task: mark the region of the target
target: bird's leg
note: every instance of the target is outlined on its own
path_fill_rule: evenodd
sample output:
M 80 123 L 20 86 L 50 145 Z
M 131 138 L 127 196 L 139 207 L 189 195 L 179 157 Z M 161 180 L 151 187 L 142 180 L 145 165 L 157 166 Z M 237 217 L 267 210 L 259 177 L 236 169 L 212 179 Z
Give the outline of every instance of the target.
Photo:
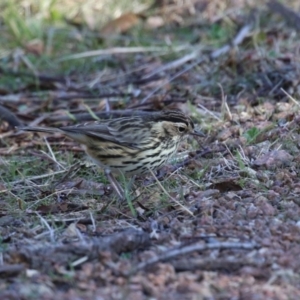
M 105 173 L 110 183 L 115 191 L 118 195 L 120 200 L 121 201 L 125 200 L 125 194 L 123 189 L 118 182 L 114 177 L 110 170 L 109 169 L 105 169 Z

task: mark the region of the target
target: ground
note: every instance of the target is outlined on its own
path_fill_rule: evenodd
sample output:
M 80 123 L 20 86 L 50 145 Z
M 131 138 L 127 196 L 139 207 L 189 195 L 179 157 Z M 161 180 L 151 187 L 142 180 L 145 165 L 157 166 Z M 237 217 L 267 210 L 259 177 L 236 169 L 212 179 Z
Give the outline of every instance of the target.
M 0 71 L 0 232 L 1 239 L 0 299 L 281 299 L 300 299 L 300 184 L 298 163 L 300 159 L 299 127 L 300 74 L 299 47 L 300 1 L 246 1 L 242 0 L 216 1 L 191 0 L 187 1 L 166 0 L 158 1 L 62 1 L 6 0 L 1 2 Z M 101 169 L 92 163 L 78 144 L 58 134 L 30 133 L 17 129 L 23 126 L 64 126 L 88 121 L 131 115 L 141 110 L 158 111 L 163 109 L 179 109 L 191 117 L 204 137 L 189 136 L 180 146 L 177 155 L 156 173 L 138 176 L 131 185 L 129 176 L 119 176 L 118 180 L 126 191 L 126 201 L 120 202 Z

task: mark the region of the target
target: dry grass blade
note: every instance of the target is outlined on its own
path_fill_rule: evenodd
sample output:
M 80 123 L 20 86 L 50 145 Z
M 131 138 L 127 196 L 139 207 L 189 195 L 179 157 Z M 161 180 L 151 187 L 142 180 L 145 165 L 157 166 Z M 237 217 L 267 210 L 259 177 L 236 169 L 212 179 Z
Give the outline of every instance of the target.
M 29 177 L 18 180 L 12 181 L 7 183 L 10 185 L 13 185 L 21 183 L 27 181 L 33 181 L 35 180 L 47 178 L 53 176 L 67 172 L 69 171 L 67 170 L 62 170 L 60 171 L 53 172 L 46 174 L 45 174 L 34 176 Z
M 184 211 L 188 213 L 189 215 L 193 216 L 193 214 L 188 208 L 183 205 L 178 201 L 171 196 L 162 185 L 155 175 L 152 170 L 149 169 L 149 171 L 155 179 L 157 183 L 165 194 L 168 195 L 169 198 Z
M 169 49 L 168 48 L 160 47 L 116 47 L 118 48 L 113 48 L 101 50 L 88 51 L 83 53 L 74 54 L 63 57 L 59 59 L 59 61 L 63 61 L 75 59 L 79 59 L 96 56 L 105 55 L 127 54 L 138 53 L 159 52 L 164 53 L 169 51 Z M 186 49 L 186 46 L 180 46 L 171 50 L 178 52 L 183 50 Z

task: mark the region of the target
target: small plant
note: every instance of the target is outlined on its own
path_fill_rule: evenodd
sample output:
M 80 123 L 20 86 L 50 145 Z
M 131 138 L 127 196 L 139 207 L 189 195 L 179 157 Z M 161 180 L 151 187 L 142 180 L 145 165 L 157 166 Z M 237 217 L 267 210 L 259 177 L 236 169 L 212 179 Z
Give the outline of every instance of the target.
M 261 132 L 257 127 L 253 127 L 249 129 L 242 135 L 246 138 L 248 144 L 250 144 L 256 141 L 257 138 Z

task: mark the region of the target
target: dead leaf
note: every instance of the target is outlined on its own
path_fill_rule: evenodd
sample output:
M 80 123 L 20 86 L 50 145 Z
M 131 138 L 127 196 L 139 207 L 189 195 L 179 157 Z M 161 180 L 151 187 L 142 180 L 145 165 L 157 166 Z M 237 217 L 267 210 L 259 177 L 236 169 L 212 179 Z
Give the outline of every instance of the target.
M 237 136 L 239 133 L 239 128 L 236 126 L 231 126 L 230 128 L 226 128 L 219 132 L 217 136 L 217 139 L 221 141 L 224 141 L 230 138 L 230 137 Z
M 259 158 L 254 161 L 253 164 L 257 166 L 264 166 L 267 168 L 273 168 L 277 166 L 285 165 L 290 163 L 293 158 L 294 157 L 287 152 L 288 151 L 282 150 L 276 150 L 272 151 L 263 155 Z
M 27 51 L 28 52 L 38 56 L 42 54 L 43 54 L 44 50 L 44 44 L 42 40 L 38 39 L 36 39 L 29 41 L 25 46 L 25 48 Z
M 78 233 L 77 224 L 75 223 L 71 223 L 66 229 L 63 233 L 63 236 L 71 238 L 72 237 L 78 237 Z
M 215 189 L 220 191 L 221 192 L 234 191 L 238 191 L 242 190 L 242 188 L 240 184 L 238 183 L 239 177 L 233 177 L 231 178 L 227 178 L 221 179 L 211 185 L 212 189 Z
M 129 30 L 133 27 L 139 23 L 140 17 L 137 15 L 131 12 L 124 14 L 117 18 L 109 22 L 105 25 L 104 25 L 100 31 L 101 35 L 108 36 L 114 34 L 118 34 L 123 33 Z
M 151 16 L 147 19 L 146 23 L 148 28 L 153 29 L 159 28 L 163 26 L 164 26 L 165 23 L 163 18 L 160 16 Z

